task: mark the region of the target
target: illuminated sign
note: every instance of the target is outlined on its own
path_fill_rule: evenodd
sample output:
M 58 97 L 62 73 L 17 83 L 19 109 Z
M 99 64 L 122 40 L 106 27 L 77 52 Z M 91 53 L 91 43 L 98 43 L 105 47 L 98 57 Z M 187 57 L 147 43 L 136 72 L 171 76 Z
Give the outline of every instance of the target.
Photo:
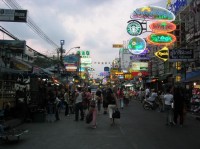
M 170 11 L 164 8 L 156 6 L 143 6 L 145 7 L 138 8 L 132 13 L 130 17 L 133 19 L 140 19 L 155 20 L 161 20 L 174 21 L 175 19 L 175 15 Z
M 187 6 L 187 0 L 176 0 L 172 5 L 171 2 L 172 1 L 168 2 L 167 6 L 169 11 L 172 11 L 175 15 L 178 11 L 179 13 L 179 10 L 185 6 Z
M 78 53 L 76 54 L 79 54 L 82 58 L 86 58 L 90 57 L 90 51 L 88 50 L 80 50 L 76 52 Z
M 142 53 L 145 49 L 146 47 L 146 43 L 144 39 L 139 37 L 135 37 L 131 39 L 128 44 L 128 50 L 133 54 L 138 54 Z
M 130 23 L 127 25 L 127 30 L 128 34 L 132 35 L 133 36 L 137 36 L 141 34 L 143 29 L 141 23 L 137 21 L 133 20 L 135 21 L 128 22 Z
M 156 52 L 155 51 L 155 56 L 156 56 L 164 61 L 167 61 L 168 60 L 169 52 L 168 54 L 168 49 L 169 48 L 165 47 L 160 50 Z
M 148 62 L 132 62 L 132 67 L 130 68 L 134 71 L 147 71 L 148 69 Z
M 90 64 L 92 63 L 92 59 L 90 58 L 81 58 L 81 63 Z
M 162 32 L 171 32 L 175 30 L 176 29 L 176 25 L 172 23 L 164 21 L 158 21 L 154 22 L 151 24 L 149 26 L 152 31 L 153 32 L 157 33 Z
M 146 39 L 149 44 L 158 45 L 169 45 L 175 42 L 176 41 L 176 37 L 172 34 L 166 33 L 152 33 L 154 34 L 150 34 Z

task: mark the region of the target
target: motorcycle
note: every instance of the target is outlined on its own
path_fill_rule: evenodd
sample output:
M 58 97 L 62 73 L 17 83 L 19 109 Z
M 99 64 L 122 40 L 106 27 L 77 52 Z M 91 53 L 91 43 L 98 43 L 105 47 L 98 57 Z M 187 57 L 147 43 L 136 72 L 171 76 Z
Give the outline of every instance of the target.
M 146 110 L 156 110 L 159 106 L 159 104 L 157 100 L 159 99 L 155 99 L 155 101 L 150 101 L 145 98 L 143 102 L 143 108 Z

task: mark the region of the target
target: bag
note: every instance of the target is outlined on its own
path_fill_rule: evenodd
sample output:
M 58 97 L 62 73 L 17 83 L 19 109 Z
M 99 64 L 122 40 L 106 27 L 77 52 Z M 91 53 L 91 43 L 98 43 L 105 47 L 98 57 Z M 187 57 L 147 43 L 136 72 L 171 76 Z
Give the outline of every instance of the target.
M 90 112 L 86 115 L 86 123 L 89 124 L 93 119 L 93 114 L 94 113 Z
M 114 110 L 113 115 L 112 113 L 112 118 L 116 118 L 119 119 L 120 117 L 120 111 L 118 110 Z

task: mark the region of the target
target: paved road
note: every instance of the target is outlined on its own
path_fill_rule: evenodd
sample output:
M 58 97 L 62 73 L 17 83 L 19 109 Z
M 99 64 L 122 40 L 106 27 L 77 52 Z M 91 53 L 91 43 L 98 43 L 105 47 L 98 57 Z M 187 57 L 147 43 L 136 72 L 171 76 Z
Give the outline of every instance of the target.
M 129 106 L 122 110 L 121 111 L 121 118 L 114 127 L 109 125 L 110 122 L 107 115 L 100 114 L 98 117 L 98 125 L 97 129 L 92 129 L 89 125 L 82 121 L 77 122 L 73 121 L 74 119 L 74 114 L 69 117 L 64 117 L 64 113 L 61 113 L 61 121 L 52 123 L 27 123 L 19 127 L 27 128 L 29 129 L 29 133 L 23 136 L 19 143 L 13 142 L 9 144 L 1 144 L 0 149 L 68 149 L 200 149 L 200 121 L 195 120 L 194 117 L 187 115 L 186 118 L 185 125 L 182 127 L 177 126 L 173 127 L 169 127 L 165 126 L 165 113 L 159 113 L 155 111 L 145 111 L 142 107 L 140 101 L 132 101 Z

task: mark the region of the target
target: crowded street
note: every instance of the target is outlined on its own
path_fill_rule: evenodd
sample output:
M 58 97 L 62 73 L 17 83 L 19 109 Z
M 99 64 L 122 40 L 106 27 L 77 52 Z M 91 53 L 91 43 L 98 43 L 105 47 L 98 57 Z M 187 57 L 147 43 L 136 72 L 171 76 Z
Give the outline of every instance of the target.
M 50 123 L 46 122 L 42 123 L 26 123 L 18 127 L 26 128 L 30 131 L 28 133 L 23 135 L 19 142 L 14 141 L 8 144 L 1 144 L 0 148 L 3 149 L 41 149 L 45 148 L 52 149 L 61 149 L 65 148 L 70 149 L 108 149 L 112 148 L 121 149 L 162 149 L 179 149 L 177 148 L 186 149 L 199 149 L 200 144 L 199 139 L 200 121 L 196 120 L 194 116 L 188 113 L 185 118 L 185 123 L 183 127 L 178 126 L 165 126 L 165 113 L 161 113 L 156 111 L 147 110 L 147 111 L 142 108 L 142 104 L 138 101 L 135 100 L 130 102 L 130 105 L 121 110 L 121 119 L 117 120 L 115 126 L 110 126 L 110 122 L 108 116 L 101 113 L 97 116 L 97 129 L 92 129 L 90 125 L 85 123 L 85 121 L 74 122 L 74 114 L 68 117 L 64 116 L 64 112 L 62 110 L 60 114 L 61 118 L 61 121 Z

